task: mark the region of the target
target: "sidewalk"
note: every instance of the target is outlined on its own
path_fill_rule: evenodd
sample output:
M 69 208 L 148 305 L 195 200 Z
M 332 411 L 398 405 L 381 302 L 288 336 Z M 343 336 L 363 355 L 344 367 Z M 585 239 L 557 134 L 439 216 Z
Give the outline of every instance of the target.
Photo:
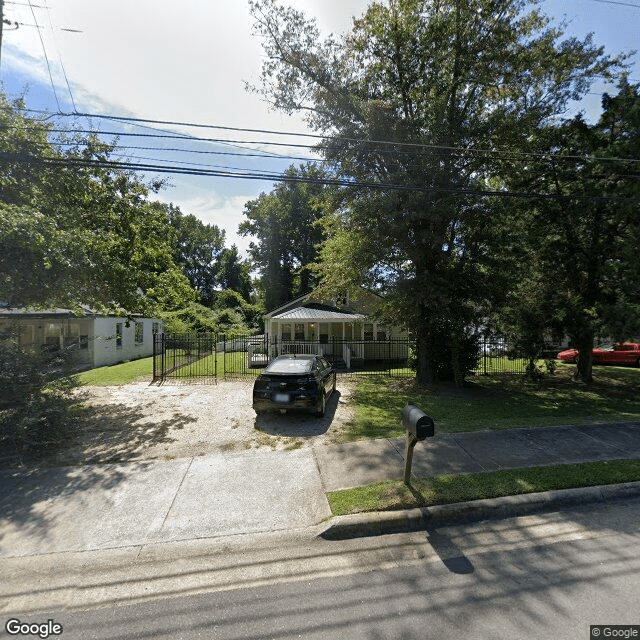
M 629 459 L 640 458 L 640 422 L 604 423 L 581 426 L 566 426 L 485 431 L 438 435 L 436 426 L 436 435 L 416 444 L 412 464 L 412 476 L 425 477 L 436 475 L 475 473 L 501 469 L 615 459 Z M 315 449 L 324 488 L 327 492 L 358 486 L 386 479 L 403 477 L 405 439 L 361 441 Z
M 322 524 L 331 516 L 325 492 L 390 478 L 401 478 L 404 470 L 404 439 L 353 442 L 345 445 L 320 446 L 288 452 L 250 451 L 172 460 L 158 460 L 46 470 L 28 473 L 0 471 L 0 558 L 70 551 L 85 551 L 227 536 L 237 534 L 302 530 Z M 415 476 L 471 473 L 494 469 L 640 457 L 640 422 L 518 429 L 437 435 L 415 446 L 412 471 Z

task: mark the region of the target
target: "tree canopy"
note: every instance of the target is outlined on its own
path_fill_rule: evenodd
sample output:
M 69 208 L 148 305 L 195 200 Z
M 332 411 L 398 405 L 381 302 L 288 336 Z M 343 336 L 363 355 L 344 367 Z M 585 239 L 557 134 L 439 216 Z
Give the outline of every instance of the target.
M 492 203 L 508 195 L 505 185 L 514 168 L 503 159 L 511 153 L 529 148 L 531 135 L 551 123 L 553 117 L 564 112 L 569 102 L 583 96 L 596 76 L 612 77 L 623 65 L 624 57 L 611 58 L 588 37 L 563 39 L 563 31 L 526 0 L 390 0 L 388 6 L 374 1 L 345 37 L 321 40 L 316 24 L 297 11 L 266 0 L 250 1 L 257 34 L 262 37 L 266 57 L 259 92 L 279 110 L 306 113 L 311 126 L 325 137 L 319 148 L 338 175 L 353 181 L 327 224 L 331 235 L 321 251 L 320 274 L 333 288 L 366 284 L 385 294 L 388 311 L 416 335 L 418 354 L 417 379 L 421 384 L 452 376 L 460 381 L 464 366 L 456 354 L 472 348 L 472 330 L 484 317 L 483 298 L 490 289 L 490 229 L 500 227 Z
M 3 161 L 0 176 L 0 298 L 12 306 L 93 306 L 98 309 L 125 310 L 130 313 L 156 313 L 161 309 L 175 308 L 193 299 L 195 295 L 182 271 L 174 261 L 168 238 L 165 210 L 148 198 L 157 185 L 148 185 L 130 174 L 103 167 L 113 150 L 93 136 L 83 140 L 69 133 L 58 140 L 50 140 L 50 125 L 45 121 L 24 117 L 20 104 L 11 104 L 0 94 L 0 155 Z
M 538 335 L 547 330 L 566 333 L 579 351 L 578 376 L 587 382 L 592 379 L 591 353 L 597 335 L 620 341 L 640 332 L 640 261 L 636 258 L 640 235 L 640 185 L 636 176 L 640 159 L 640 94 L 638 85 L 630 85 L 623 76 L 617 95 L 604 95 L 602 115 L 597 123 L 589 126 L 580 115 L 568 122 L 544 129 L 538 135 L 539 153 L 536 160 L 518 164 L 519 170 L 513 174 L 509 184 L 516 189 L 529 189 L 556 197 L 535 200 L 519 210 L 520 224 L 524 224 L 525 235 L 521 239 L 536 259 L 535 277 L 525 270 L 520 279 L 525 289 L 537 281 L 537 294 L 530 305 L 538 310 Z
M 269 194 L 263 193 L 256 199 L 246 203 L 244 214 L 247 219 L 240 224 L 241 235 L 253 235 L 257 240 L 250 243 L 250 254 L 261 275 L 261 285 L 264 291 L 266 310 L 272 310 L 292 299 L 310 292 L 317 283 L 312 267 L 318 256 L 318 247 L 325 238 L 325 232 L 319 222 L 324 213 L 323 202 L 330 190 L 321 183 L 327 174 L 321 169 L 310 163 L 299 167 L 291 166 L 284 172 L 283 179 Z

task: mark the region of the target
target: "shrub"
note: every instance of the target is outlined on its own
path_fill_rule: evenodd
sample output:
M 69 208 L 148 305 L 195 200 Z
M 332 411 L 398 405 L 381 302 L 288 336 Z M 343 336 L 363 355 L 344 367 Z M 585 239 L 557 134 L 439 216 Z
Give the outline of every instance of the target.
M 73 424 L 73 407 L 77 402 L 73 396 L 72 391 L 76 384 L 71 376 L 71 353 L 67 351 L 32 351 L 20 345 L 15 331 L 0 339 L 0 443 L 5 454 L 21 456 L 26 453 L 44 453 L 64 445 L 70 436 Z

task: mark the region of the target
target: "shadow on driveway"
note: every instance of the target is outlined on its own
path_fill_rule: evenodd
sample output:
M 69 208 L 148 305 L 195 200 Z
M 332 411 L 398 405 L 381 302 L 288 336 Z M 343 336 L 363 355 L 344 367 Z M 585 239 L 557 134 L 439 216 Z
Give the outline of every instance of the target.
M 277 411 L 260 413 L 256 416 L 254 428 L 262 432 L 274 436 L 299 437 L 310 437 L 322 435 L 328 431 L 333 421 L 342 394 L 337 390 L 327 399 L 325 415 L 321 417 L 299 410 L 287 410 L 284 414 Z

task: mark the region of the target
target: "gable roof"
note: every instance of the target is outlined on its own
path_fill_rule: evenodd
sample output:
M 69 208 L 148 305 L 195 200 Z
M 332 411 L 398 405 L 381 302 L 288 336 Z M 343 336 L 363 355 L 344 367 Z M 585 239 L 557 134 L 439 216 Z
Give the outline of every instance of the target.
M 308 303 L 303 305 L 277 313 L 267 314 L 271 319 L 295 321 L 318 321 L 318 322 L 331 320 L 338 321 L 353 321 L 365 319 L 365 315 L 338 308 L 328 305 L 317 303 Z
M 322 308 L 328 312 L 331 310 L 341 313 L 350 315 L 349 320 L 360 319 L 354 316 L 366 317 L 368 316 L 362 312 L 367 310 L 368 305 L 365 304 L 365 309 L 360 308 L 367 297 L 372 297 L 381 298 L 377 293 L 360 288 L 361 293 L 347 305 L 349 308 L 340 308 L 326 303 L 332 301 L 323 296 L 317 295 L 317 289 L 313 291 L 288 302 L 283 305 L 264 314 L 264 319 L 281 318 L 284 313 L 300 309 L 318 309 Z M 355 307 L 359 311 L 350 311 Z

